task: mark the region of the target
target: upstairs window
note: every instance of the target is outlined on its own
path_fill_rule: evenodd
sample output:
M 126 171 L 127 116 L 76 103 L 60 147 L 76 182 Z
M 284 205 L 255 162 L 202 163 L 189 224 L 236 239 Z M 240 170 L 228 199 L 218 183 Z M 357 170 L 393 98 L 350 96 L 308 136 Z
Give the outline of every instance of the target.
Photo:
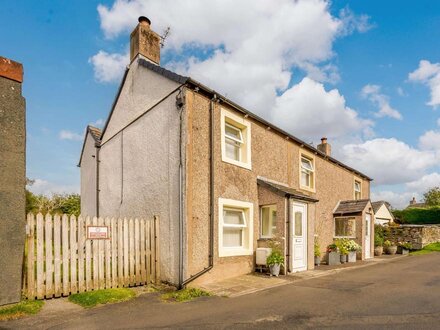
M 276 231 L 276 220 L 277 214 L 276 205 L 273 205 L 269 206 L 265 206 L 261 207 L 261 238 L 271 238 L 275 235 Z
M 222 161 L 228 163 L 248 169 L 251 169 L 251 123 L 243 117 L 224 108 L 222 108 L 221 117 L 221 134 Z
M 310 189 L 314 189 L 314 167 L 313 160 L 309 158 L 302 155 L 301 158 L 301 176 L 300 181 L 302 189 L 303 188 Z
M 361 199 L 362 198 L 361 187 L 361 182 L 355 180 L 354 185 L 354 199 L 357 200 Z
M 242 131 L 241 129 L 234 126 L 228 123 L 225 123 L 225 146 L 226 156 L 231 159 L 237 161 L 241 161 L 242 157 L 241 155 L 244 142 Z

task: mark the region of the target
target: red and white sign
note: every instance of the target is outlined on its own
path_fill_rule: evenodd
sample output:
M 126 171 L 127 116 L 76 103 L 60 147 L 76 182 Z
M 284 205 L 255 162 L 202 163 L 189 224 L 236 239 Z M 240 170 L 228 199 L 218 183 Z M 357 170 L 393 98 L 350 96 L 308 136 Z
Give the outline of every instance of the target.
M 108 226 L 87 226 L 87 238 L 90 239 L 109 239 L 109 233 Z

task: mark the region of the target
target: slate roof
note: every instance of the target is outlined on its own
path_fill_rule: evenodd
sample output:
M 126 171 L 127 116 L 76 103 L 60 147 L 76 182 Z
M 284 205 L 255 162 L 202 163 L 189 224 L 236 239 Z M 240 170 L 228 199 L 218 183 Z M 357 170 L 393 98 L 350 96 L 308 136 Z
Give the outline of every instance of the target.
M 334 213 L 338 215 L 349 214 L 359 213 L 363 211 L 370 201 L 369 199 L 363 199 L 359 200 L 352 200 L 340 201 Z
M 270 190 L 274 192 L 282 195 L 286 197 L 292 197 L 298 200 L 300 200 L 308 202 L 312 202 L 314 203 L 319 201 L 319 200 L 303 194 L 300 192 L 294 189 L 287 186 L 275 183 L 271 181 L 266 180 L 262 178 L 258 178 L 257 180 L 257 184 Z
M 272 124 L 237 104 L 227 98 L 214 90 L 189 77 L 180 75 L 155 64 L 142 58 L 138 58 L 138 64 L 179 84 L 189 84 L 210 95 L 215 96 L 224 103 L 229 105 L 237 110 L 267 126 L 294 141 L 304 148 L 309 150 L 316 154 L 317 154 L 331 162 L 340 166 L 372 182 L 373 179 L 351 167 L 320 151 L 308 143 L 305 142 L 278 127 Z M 126 79 L 129 68 L 127 68 L 123 77 L 109 115 L 103 129 L 103 134 L 105 134 L 106 129 L 120 95 L 121 91 Z

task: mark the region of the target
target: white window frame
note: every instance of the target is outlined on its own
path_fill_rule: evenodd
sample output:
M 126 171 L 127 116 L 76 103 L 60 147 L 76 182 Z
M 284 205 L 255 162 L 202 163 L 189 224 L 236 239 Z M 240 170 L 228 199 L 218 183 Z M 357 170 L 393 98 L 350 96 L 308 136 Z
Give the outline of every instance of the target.
M 221 112 L 221 141 L 222 161 L 228 163 L 245 168 L 250 170 L 252 169 L 251 162 L 251 123 L 247 120 L 241 116 L 234 113 L 222 107 Z M 227 156 L 226 151 L 226 139 L 228 139 L 241 144 L 239 156 L 240 154 L 239 160 L 233 159 Z M 240 131 L 241 140 L 226 135 L 225 128 L 227 126 L 231 127 Z
M 315 158 L 307 153 L 301 152 L 300 151 L 299 164 L 299 184 L 301 189 L 310 191 L 315 192 L 316 180 L 316 175 Z M 304 185 L 302 183 L 302 176 L 303 170 L 308 172 L 310 176 L 310 186 Z M 302 163 L 303 159 L 309 161 L 311 166 L 312 170 L 304 168 L 303 167 Z
M 277 212 L 277 205 L 275 204 L 271 204 L 273 205 L 265 205 L 260 207 L 260 220 L 261 218 L 260 225 L 260 238 L 264 238 L 269 239 L 267 238 L 272 238 L 275 236 L 276 228 L 276 222 L 275 225 L 272 221 L 270 228 L 270 234 L 268 235 L 263 235 L 263 209 L 268 207 L 269 211 L 270 220 L 273 220 L 272 213 L 273 211 Z M 278 212 L 277 215 L 278 217 Z
M 334 217 L 333 222 L 333 237 L 337 239 L 340 238 L 357 238 L 356 233 L 356 217 L 352 216 L 343 216 L 339 217 Z M 351 236 L 337 236 L 335 231 L 336 229 L 336 219 L 353 219 L 354 223 L 354 227 L 353 228 L 354 234 Z
M 355 179 L 354 182 L 354 199 L 357 200 L 362 199 L 362 182 L 359 180 Z M 356 190 L 356 187 L 357 183 L 359 186 L 359 190 L 360 191 Z M 356 193 L 358 192 L 359 194 L 359 198 L 356 197 Z
M 218 244 L 218 251 L 219 257 L 242 256 L 253 255 L 253 203 L 223 198 L 219 198 L 219 209 Z M 225 227 L 234 228 L 238 227 L 243 228 L 243 235 L 242 239 L 243 245 L 240 247 L 223 247 L 223 230 Z M 243 212 L 245 226 L 241 225 L 225 224 L 223 220 L 223 211 L 227 209 L 239 210 Z

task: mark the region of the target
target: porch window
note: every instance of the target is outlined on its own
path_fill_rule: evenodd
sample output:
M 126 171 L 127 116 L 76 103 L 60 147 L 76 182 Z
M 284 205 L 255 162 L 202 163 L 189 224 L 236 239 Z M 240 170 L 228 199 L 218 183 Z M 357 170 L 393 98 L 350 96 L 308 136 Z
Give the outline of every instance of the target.
M 314 189 L 314 167 L 313 160 L 302 155 L 301 158 L 301 187 L 307 188 L 310 189 Z
M 354 186 L 354 199 L 357 200 L 361 199 L 362 198 L 361 189 L 361 182 L 360 182 L 356 180 L 355 179 Z
M 264 238 L 271 238 L 275 235 L 276 229 L 276 218 L 277 214 L 276 205 L 272 205 L 270 206 L 265 206 L 261 207 L 261 237 Z
M 219 198 L 219 257 L 242 255 L 249 255 L 253 253 L 252 246 L 252 214 L 253 204 L 251 203 Z
M 340 217 L 334 219 L 334 237 L 337 238 L 355 238 L 356 236 L 356 221 L 355 217 Z

